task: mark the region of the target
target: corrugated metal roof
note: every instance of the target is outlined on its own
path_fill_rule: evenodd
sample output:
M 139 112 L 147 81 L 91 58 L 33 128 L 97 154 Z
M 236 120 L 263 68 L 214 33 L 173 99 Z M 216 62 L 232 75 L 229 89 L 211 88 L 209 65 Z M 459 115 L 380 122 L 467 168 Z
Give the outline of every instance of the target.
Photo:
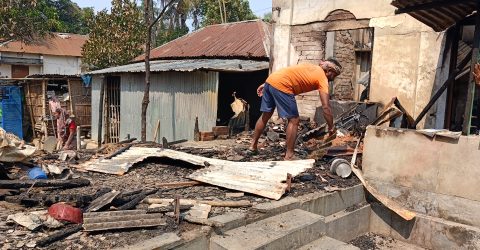
M 208 26 L 181 37 L 154 49 L 151 52 L 151 59 L 169 59 L 192 58 L 241 58 L 245 59 L 252 58 L 260 58 L 265 59 L 269 57 L 270 38 L 271 28 L 269 24 L 259 20 L 246 21 L 233 23 L 220 24 Z M 134 59 L 134 61 L 139 61 L 144 60 L 144 54 Z
M 88 40 L 88 36 L 75 34 L 53 33 L 53 36 L 47 36 L 43 41 L 39 41 L 35 44 L 25 44 L 19 41 L 14 41 L 6 42 L 0 45 L 0 52 L 28 53 L 35 54 L 49 55 L 64 56 L 70 56 L 81 57 L 82 47 L 84 43 Z
M 214 71 L 243 72 L 248 72 L 269 69 L 269 63 L 266 61 L 258 61 L 235 59 L 185 59 L 183 60 L 164 60 L 152 61 L 150 67 L 151 72 L 181 71 L 209 70 Z M 125 73 L 130 72 L 145 72 L 145 66 L 144 62 L 130 64 L 89 72 L 89 74 Z
M 399 9 L 395 13 L 397 14 L 408 13 L 413 17 L 431 27 L 438 32 L 446 29 L 470 15 L 476 10 L 477 0 L 460 0 L 453 2 L 454 1 L 438 0 L 394 0 L 391 4 Z

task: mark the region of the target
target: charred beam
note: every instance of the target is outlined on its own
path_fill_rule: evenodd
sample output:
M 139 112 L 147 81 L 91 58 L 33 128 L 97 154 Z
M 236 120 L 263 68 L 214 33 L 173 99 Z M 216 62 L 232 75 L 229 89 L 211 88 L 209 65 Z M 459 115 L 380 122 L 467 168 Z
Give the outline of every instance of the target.
M 429 10 L 435 8 L 447 7 L 454 4 L 468 3 L 474 1 L 468 0 L 441 0 L 437 1 L 434 1 L 422 4 L 419 4 L 396 9 L 394 14 L 398 14 L 407 13 L 425 10 Z
M 87 179 L 74 179 L 70 180 L 0 180 L 0 188 L 11 189 L 29 188 L 33 186 L 36 187 L 46 187 L 69 188 L 74 188 L 86 186 L 90 185 L 90 181 Z

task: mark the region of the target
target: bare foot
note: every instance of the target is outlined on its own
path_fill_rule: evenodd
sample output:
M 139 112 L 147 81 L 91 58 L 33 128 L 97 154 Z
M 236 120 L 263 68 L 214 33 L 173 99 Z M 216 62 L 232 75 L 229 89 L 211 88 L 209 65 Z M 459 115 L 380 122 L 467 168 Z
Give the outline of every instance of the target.
M 294 154 L 290 154 L 292 155 L 285 155 L 284 160 L 284 161 L 288 161 L 297 160 L 299 159 L 295 157 Z

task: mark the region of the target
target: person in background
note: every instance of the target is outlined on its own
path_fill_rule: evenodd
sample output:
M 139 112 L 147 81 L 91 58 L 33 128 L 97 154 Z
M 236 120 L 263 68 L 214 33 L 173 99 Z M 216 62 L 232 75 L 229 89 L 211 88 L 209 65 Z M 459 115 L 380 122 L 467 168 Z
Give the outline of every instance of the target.
M 76 129 L 77 127 L 75 122 L 69 115 L 65 110 L 60 108 L 55 111 L 55 116 L 57 120 L 58 138 L 61 143 L 61 149 L 66 150 L 76 150 Z
M 328 82 L 334 80 L 341 72 L 342 67 L 337 60 L 330 58 L 329 59 L 320 61 L 319 65 L 304 63 L 284 68 L 273 73 L 267 78 L 265 83 L 259 86 L 257 90 L 257 94 L 262 97 L 260 110 L 262 113 L 256 124 L 252 142 L 249 151 L 256 153 L 259 139 L 264 130 L 267 123 L 273 114 L 275 108 L 277 108 L 279 117 L 288 119 L 288 123 L 286 131 L 286 151 L 284 160 L 290 160 L 294 159 L 294 149 L 299 122 L 299 114 L 296 101 L 295 96 L 302 93 L 318 90 L 323 111 L 324 116 L 328 126 L 330 136 L 336 132 L 333 123 L 333 116 L 329 101 Z

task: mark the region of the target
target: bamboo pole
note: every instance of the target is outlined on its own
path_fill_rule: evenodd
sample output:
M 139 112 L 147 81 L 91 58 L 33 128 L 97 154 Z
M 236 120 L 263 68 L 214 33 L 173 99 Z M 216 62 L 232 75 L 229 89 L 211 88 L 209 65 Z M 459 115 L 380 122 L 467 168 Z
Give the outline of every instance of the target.
M 160 121 L 158 118 L 154 133 L 154 137 L 153 141 L 157 143 L 157 141 L 160 125 Z
M 27 97 L 28 102 L 27 104 L 30 117 L 31 121 L 31 125 L 33 134 L 33 137 L 36 138 L 35 124 L 35 120 L 33 112 L 33 107 L 31 94 L 30 87 L 30 83 L 27 83 L 27 93 L 28 99 Z

